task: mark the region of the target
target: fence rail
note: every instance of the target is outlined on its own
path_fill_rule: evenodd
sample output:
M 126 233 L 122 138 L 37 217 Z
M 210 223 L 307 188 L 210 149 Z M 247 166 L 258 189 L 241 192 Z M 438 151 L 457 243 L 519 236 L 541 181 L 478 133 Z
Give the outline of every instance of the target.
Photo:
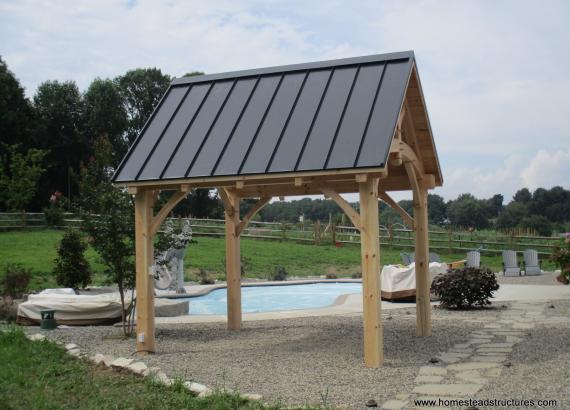
M 483 253 L 496 254 L 508 249 L 520 251 L 530 248 L 536 249 L 542 256 L 551 254 L 553 246 L 560 241 L 558 237 L 546 237 L 510 234 L 498 232 L 469 232 L 446 230 L 429 230 L 430 250 L 450 253 L 461 253 L 480 248 Z M 241 236 L 266 240 L 284 240 L 302 243 L 309 243 L 360 244 L 360 235 L 356 227 L 330 224 L 326 225 L 318 221 L 314 223 L 287 223 L 251 221 Z M 40 229 L 48 226 L 43 213 L 0 213 L 0 231 L 24 229 Z M 380 225 L 380 244 L 405 249 L 414 249 L 414 232 L 409 229 L 390 227 Z M 190 223 L 195 236 L 225 236 L 224 220 L 190 218 Z M 63 220 L 64 225 L 55 228 L 79 227 L 82 221 L 77 214 L 66 213 Z M 185 219 L 172 219 L 178 221 Z

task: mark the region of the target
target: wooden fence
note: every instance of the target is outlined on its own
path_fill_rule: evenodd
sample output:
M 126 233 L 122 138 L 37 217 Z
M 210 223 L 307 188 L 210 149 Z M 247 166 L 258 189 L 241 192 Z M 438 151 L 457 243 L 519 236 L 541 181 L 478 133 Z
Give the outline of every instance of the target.
M 549 255 L 552 251 L 552 246 L 560 242 L 560 237 L 546 237 L 523 235 L 518 235 L 514 233 L 490 232 L 471 232 L 447 230 L 429 230 L 430 250 L 443 253 L 464 253 L 470 250 L 481 249 L 482 253 L 493 254 L 498 254 L 502 251 L 508 249 L 520 251 L 531 248 L 536 250 L 543 255 Z M 332 224 L 325 224 L 318 221 L 314 223 L 281 223 L 252 221 L 241 236 L 269 240 L 284 240 L 317 245 L 326 243 L 343 244 L 359 244 L 360 238 L 359 232 L 352 226 L 339 226 Z M 35 229 L 41 229 L 47 226 L 43 213 L 0 213 L 0 230 Z M 397 223 L 392 227 L 380 226 L 380 244 L 403 249 L 414 249 L 414 232 Z M 191 218 L 190 222 L 195 236 L 225 236 L 224 220 Z M 64 217 L 64 225 L 56 228 L 62 228 L 70 226 L 80 227 L 81 219 L 76 215 L 67 212 Z M 174 221 L 182 221 L 185 219 L 174 219 Z

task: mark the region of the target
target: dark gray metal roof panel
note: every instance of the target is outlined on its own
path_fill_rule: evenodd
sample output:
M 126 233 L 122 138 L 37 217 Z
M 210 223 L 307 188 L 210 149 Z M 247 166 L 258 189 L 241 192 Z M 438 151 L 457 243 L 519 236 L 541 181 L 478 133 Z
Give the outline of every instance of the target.
M 114 182 L 151 181 L 165 179 L 180 179 L 224 175 L 233 176 L 249 174 L 371 167 L 382 167 L 386 161 L 413 62 L 413 52 L 388 54 L 192 77 L 175 80 L 123 160 L 114 177 Z

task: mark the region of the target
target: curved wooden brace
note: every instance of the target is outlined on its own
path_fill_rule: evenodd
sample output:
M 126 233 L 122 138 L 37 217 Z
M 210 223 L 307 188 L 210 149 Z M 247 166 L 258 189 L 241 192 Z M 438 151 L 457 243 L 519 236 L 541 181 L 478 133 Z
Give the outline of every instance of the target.
M 325 185 L 321 185 L 319 189 L 320 189 L 323 194 L 328 196 L 336 202 L 338 206 L 342 209 L 349 218 L 353 224 L 356 228 L 362 231 L 363 229 L 359 213 L 343 198 L 335 191 L 331 188 Z
M 395 201 L 385 192 L 379 190 L 378 194 L 379 198 L 389 205 L 393 209 L 402 217 L 403 221 L 410 229 L 414 229 L 414 219 Z
M 397 154 L 399 158 L 402 158 L 403 162 L 411 162 L 416 169 L 419 177 L 421 178 L 425 173 L 422 161 L 418 157 L 413 149 L 406 143 L 400 140 L 395 140 L 391 148 L 391 152 Z
M 240 236 L 242 231 L 246 228 L 250 221 L 264 206 L 268 204 L 272 197 L 268 196 L 266 197 L 261 197 L 255 204 L 241 220 L 236 227 L 236 236 Z
M 152 219 L 151 230 L 150 228 L 151 234 L 153 237 L 158 231 L 163 221 L 174 208 L 177 204 L 187 196 L 189 192 L 187 191 L 176 191 L 169 199 L 167 202 L 160 210 Z
M 224 208 L 226 213 L 231 217 L 235 214 L 235 209 L 233 205 L 233 202 L 230 197 L 230 193 L 224 188 L 221 187 L 217 189 Z
M 420 200 L 421 196 L 420 187 L 419 181 L 418 181 L 414 166 L 409 162 L 404 162 L 404 166 L 409 178 L 413 193 L 414 203 L 414 207 L 422 205 L 415 202 Z

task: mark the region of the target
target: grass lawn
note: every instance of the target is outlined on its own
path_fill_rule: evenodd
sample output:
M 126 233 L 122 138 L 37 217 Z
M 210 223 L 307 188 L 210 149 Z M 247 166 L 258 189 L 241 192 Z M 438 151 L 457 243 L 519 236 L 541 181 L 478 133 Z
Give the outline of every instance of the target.
M 0 333 L 0 407 L 6 409 L 214 409 L 280 409 L 278 405 L 268 407 L 258 403 L 245 401 L 236 394 L 226 394 L 219 392 L 209 397 L 200 399 L 194 397 L 184 387 L 181 380 L 169 388 L 134 375 L 114 372 L 96 367 L 85 361 L 74 358 L 67 354 L 63 348 L 49 341 L 29 341 L 20 329 L 13 328 Z
M 278 266 L 284 266 L 290 276 L 300 276 L 323 275 L 327 273 L 336 273 L 339 277 L 348 276 L 360 269 L 360 246 L 351 244 L 338 248 L 328 244 L 317 246 L 310 244 L 301 244 L 288 241 L 277 241 L 243 238 L 241 242 L 242 256 L 245 261 L 246 277 L 264 278 Z M 0 267 L 9 262 L 20 263 L 33 271 L 34 277 L 31 285 L 34 290 L 56 286 L 52 272 L 59 242 L 64 231 L 52 230 L 29 231 L 0 232 Z M 192 279 L 200 268 L 212 273 L 214 277 L 223 278 L 225 245 L 224 238 L 195 236 L 195 242 L 188 246 L 185 261 L 186 279 Z M 95 251 L 89 248 L 87 257 L 95 273 L 93 283 L 99 285 L 104 283 L 104 267 Z M 402 249 L 383 246 L 381 250 L 381 263 L 386 264 L 400 263 L 400 253 Z M 482 264 L 498 272 L 501 268 L 501 256 L 482 256 Z M 449 262 L 466 258 L 464 254 L 441 254 L 442 259 Z M 543 270 L 554 270 L 554 265 L 548 261 L 543 261 Z

